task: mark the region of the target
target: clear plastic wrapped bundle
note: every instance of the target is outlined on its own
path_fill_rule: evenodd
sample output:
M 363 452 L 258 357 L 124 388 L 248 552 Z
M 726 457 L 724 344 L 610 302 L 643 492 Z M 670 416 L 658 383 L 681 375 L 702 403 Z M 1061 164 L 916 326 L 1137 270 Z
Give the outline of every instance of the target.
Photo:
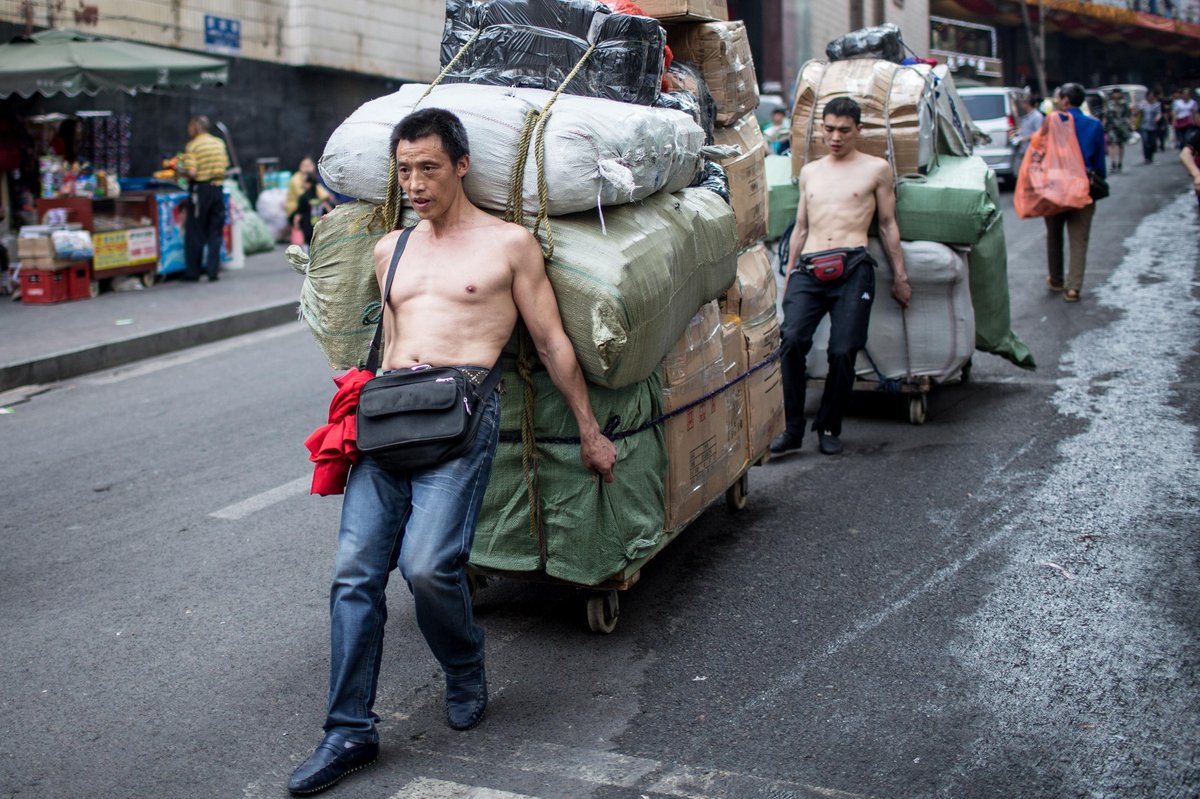
M 446 19 L 441 47 L 441 63 L 444 68 L 458 55 L 459 59 L 442 82 L 494 85 L 557 90 L 594 42 L 597 48 L 564 90 L 568 93 L 652 106 L 660 94 L 666 35 L 659 23 L 651 18 L 617 13 L 595 0 L 446 0 Z
M 713 161 L 705 160 L 700 174 L 694 183 L 688 188 L 701 188 L 711 191 L 719 196 L 727 203 L 731 203 L 730 190 L 728 178 L 726 171 L 721 165 Z
M 879 26 L 857 30 L 833 40 L 827 44 L 826 54 L 830 61 L 834 61 L 855 58 L 878 58 L 900 64 L 904 59 L 905 46 L 899 28 L 890 22 Z

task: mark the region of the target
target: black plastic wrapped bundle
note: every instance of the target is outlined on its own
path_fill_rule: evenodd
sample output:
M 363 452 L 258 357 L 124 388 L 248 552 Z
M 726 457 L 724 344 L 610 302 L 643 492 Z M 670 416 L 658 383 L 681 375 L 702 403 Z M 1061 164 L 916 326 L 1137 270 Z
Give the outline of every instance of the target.
M 673 61 L 666 74 L 667 91 L 662 93 L 656 105 L 683 111 L 689 114 L 705 132 L 705 144 L 712 144 L 716 115 L 716 105 L 699 68 L 685 62 Z
M 727 203 L 731 203 L 729 184 L 725 169 L 717 163 L 706 159 L 699 175 L 689 188 L 704 188 L 717 194 Z
M 830 61 L 835 61 L 853 58 L 871 57 L 878 58 L 900 64 L 905 59 L 905 48 L 899 28 L 890 22 L 876 27 L 860 29 L 833 40 L 827 44 L 826 54 Z
M 447 0 L 447 14 L 441 49 L 441 63 L 444 68 L 479 30 L 479 36 L 466 50 L 443 80 L 449 83 L 474 83 L 554 90 L 558 88 L 594 41 L 598 47 L 566 89 L 568 93 L 654 106 L 661 88 L 665 33 L 655 19 L 614 13 L 601 3 L 590 0 Z

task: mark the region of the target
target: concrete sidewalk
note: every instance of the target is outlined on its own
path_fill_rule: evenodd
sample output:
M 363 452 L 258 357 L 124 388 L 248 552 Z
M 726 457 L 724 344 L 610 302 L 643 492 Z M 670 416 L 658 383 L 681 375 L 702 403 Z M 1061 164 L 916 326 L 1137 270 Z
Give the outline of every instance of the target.
M 0 391 L 22 386 L 45 384 L 296 320 L 302 277 L 292 269 L 284 254 L 286 245 L 277 245 L 273 251 L 246 257 L 244 268 L 224 270 L 218 283 L 185 283 L 174 275 L 147 290 L 105 293 L 93 299 L 49 305 L 30 305 L 0 297 Z

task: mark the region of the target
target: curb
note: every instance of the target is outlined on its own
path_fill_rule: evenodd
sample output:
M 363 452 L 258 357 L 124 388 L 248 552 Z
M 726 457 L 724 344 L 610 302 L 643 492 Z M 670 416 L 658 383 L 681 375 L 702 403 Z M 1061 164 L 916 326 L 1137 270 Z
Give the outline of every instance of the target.
M 38 358 L 26 362 L 0 366 L 0 392 L 23 386 L 49 384 L 90 373 L 110 369 L 136 361 L 166 354 L 279 325 L 297 321 L 297 302 L 292 300 L 285 303 L 256 309 L 185 325 L 181 327 L 149 333 L 133 338 L 96 345 Z

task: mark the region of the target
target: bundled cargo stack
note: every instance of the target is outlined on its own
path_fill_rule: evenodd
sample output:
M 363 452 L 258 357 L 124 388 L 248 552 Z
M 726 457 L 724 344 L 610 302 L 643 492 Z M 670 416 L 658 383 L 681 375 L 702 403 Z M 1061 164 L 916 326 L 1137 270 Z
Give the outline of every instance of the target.
M 792 122 L 792 169 L 796 176 L 807 162 L 827 154 L 820 125 L 824 105 L 834 97 L 849 96 L 863 109 L 859 150 L 889 160 L 896 180 L 898 225 L 914 297 L 906 312 L 889 299 L 891 273 L 882 246 L 872 238 L 871 249 L 879 263 L 877 301 L 873 304 L 869 341 L 856 366 L 861 379 L 876 381 L 928 379 L 938 383 L 959 377 L 975 349 L 995 353 L 1026 369 L 1035 366 L 1031 353 L 1011 329 L 1004 232 L 993 173 L 971 151 L 979 136 L 945 66 L 897 63 L 905 50 L 894 25 L 851 33 L 827 46 L 828 61 L 810 61 L 802 67 L 796 90 Z M 826 375 L 827 324 L 817 330 L 807 367 L 812 378 Z
M 17 257 L 20 262 L 21 301 L 25 304 L 48 304 L 92 298 L 92 271 L 93 243 L 89 232 L 85 230 L 52 229 L 48 226 L 25 226 L 17 240 Z
M 745 467 L 750 449 L 748 378 L 724 392 L 724 383 L 743 376 L 749 352 L 742 325 L 723 326 L 714 300 L 740 278 L 737 242 L 741 223 L 702 152 L 719 109 L 696 70 L 675 69 L 680 85 L 663 93 L 665 33 L 654 19 L 618 12 L 591 0 L 449 0 L 442 51 L 443 75 L 435 86 L 412 85 L 362 105 L 333 133 L 318 166 L 329 187 L 358 200 L 338 207 L 317 225 L 309 253 L 288 250 L 294 266 L 306 274 L 300 310 L 335 369 L 362 364 L 381 308 L 371 253 L 380 236 L 393 227 L 388 189 L 388 141 L 393 126 L 414 109 L 445 108 L 461 118 L 473 150 L 464 189 L 473 203 L 533 231 L 540 239 L 563 323 L 587 379 L 595 417 L 619 447 L 615 484 L 601 484 L 582 469 L 574 418 L 542 368 L 514 340 L 506 350 L 500 443 L 471 558 L 476 567 L 542 575 L 587 585 L 628 576 L 694 514 L 693 479 L 725 489 Z M 667 441 L 714 405 L 699 402 L 665 423 L 662 417 L 716 389 L 723 424 L 703 461 L 689 462 L 688 441 Z M 716 321 L 717 339 L 699 338 L 700 320 Z M 403 210 L 403 224 L 416 224 L 414 212 Z
M 738 255 L 737 280 L 715 307 L 703 309 L 663 366 L 664 402 L 668 413 L 681 406 L 689 409 L 668 422 L 668 530 L 682 528 L 742 475 L 750 462 L 758 460 L 783 426 L 782 388 L 778 361 L 779 331 L 776 309 L 776 285 L 763 241 L 768 232 L 768 189 L 765 168 L 767 145 L 754 112 L 759 102 L 758 81 L 744 23 L 729 20 L 726 5 L 719 0 L 661 0 L 642 5 L 644 10 L 664 21 L 675 64 L 694 69 L 715 106 L 713 142 L 723 150 L 717 161 L 726 173 L 736 224 Z

